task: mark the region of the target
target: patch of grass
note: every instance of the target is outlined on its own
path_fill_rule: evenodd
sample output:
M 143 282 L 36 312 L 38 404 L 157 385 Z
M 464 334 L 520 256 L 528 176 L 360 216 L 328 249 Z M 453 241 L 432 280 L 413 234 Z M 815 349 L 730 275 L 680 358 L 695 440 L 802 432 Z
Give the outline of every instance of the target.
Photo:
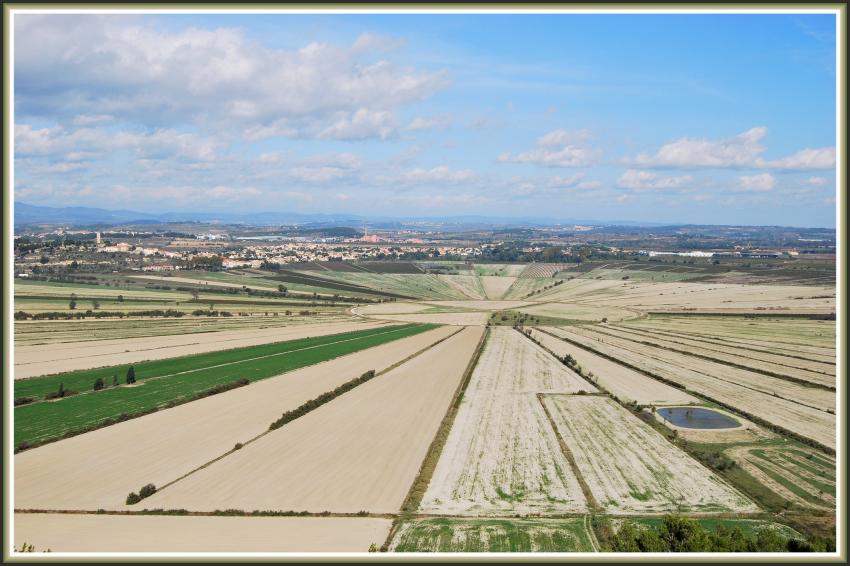
M 394 552 L 592 552 L 594 549 L 583 517 L 562 519 L 458 519 L 440 518 L 414 519 L 403 523 L 397 532 L 394 548 Z

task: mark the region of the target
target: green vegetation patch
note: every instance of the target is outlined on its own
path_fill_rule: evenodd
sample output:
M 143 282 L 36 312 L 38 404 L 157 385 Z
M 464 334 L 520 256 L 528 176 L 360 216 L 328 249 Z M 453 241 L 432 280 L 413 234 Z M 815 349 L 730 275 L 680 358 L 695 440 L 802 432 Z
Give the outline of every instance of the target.
M 401 523 L 392 545 L 394 552 L 593 552 L 594 548 L 583 517 L 559 519 L 466 519 L 444 518 L 413 519 Z
M 64 396 L 50 402 L 35 402 L 17 407 L 14 416 L 16 447 L 38 444 L 82 432 L 193 399 L 214 387 L 241 379 L 256 381 L 433 329 L 436 325 L 413 324 L 403 326 L 356 331 L 315 338 L 310 338 L 142 363 L 133 366 L 135 384 L 126 384 L 130 365 L 74 372 L 41 378 L 22 380 L 15 383 L 15 397 L 42 398 L 59 390 L 76 391 L 76 395 Z M 94 392 L 94 384 L 97 379 L 103 379 L 105 387 Z M 112 386 L 114 375 L 120 385 Z

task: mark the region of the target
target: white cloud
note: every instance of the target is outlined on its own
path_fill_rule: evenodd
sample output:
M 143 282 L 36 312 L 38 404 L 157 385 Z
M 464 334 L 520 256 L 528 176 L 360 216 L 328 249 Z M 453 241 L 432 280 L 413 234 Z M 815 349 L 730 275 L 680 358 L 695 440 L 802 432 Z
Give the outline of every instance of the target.
M 87 126 L 104 124 L 113 121 L 113 116 L 101 114 L 99 115 L 79 115 L 73 118 L 73 124 L 79 126 Z
M 766 127 L 761 126 L 752 128 L 731 138 L 713 140 L 704 138 L 682 138 L 666 144 L 653 154 L 643 153 L 625 161 L 629 165 L 641 167 L 698 168 L 765 168 L 799 170 L 832 168 L 835 164 L 835 148 L 803 149 L 792 155 L 776 160 L 765 160 L 762 156 L 766 148 L 759 143 L 766 136 L 768 131 Z
M 137 122 L 148 127 L 186 123 L 222 128 L 229 132 L 244 131 L 248 140 L 274 136 L 313 136 L 323 133 L 328 137 L 357 140 L 365 136 L 388 138 L 385 114 L 393 115 L 400 107 L 424 100 L 449 84 L 444 72 L 421 71 L 374 58 L 374 54 L 401 46 L 401 41 L 364 33 L 351 45 L 311 43 L 299 49 L 287 50 L 267 47 L 233 28 L 161 30 L 132 17 L 109 15 L 26 15 L 17 16 L 15 37 L 16 109 L 20 116 L 35 115 L 51 117 L 65 123 L 82 116 L 114 116 L 117 121 Z M 376 128 L 373 120 L 363 121 L 363 116 L 382 116 Z
M 395 177 L 384 178 L 385 182 L 407 185 L 436 184 L 459 184 L 474 181 L 477 177 L 474 171 L 469 169 L 459 170 L 453 170 L 446 166 L 438 166 L 431 169 L 416 168 L 406 171 Z
M 828 184 L 828 179 L 824 177 L 813 176 L 806 180 L 807 184 L 818 186 L 822 186 Z
M 512 163 L 526 163 L 548 167 L 576 167 L 589 165 L 597 161 L 601 155 L 601 151 L 580 145 L 589 138 L 589 132 L 585 130 L 574 132 L 569 132 L 565 130 L 555 130 L 538 138 L 536 148 L 528 151 L 516 154 L 505 152 L 498 156 L 498 161 Z
M 397 126 L 394 115 L 387 111 L 372 111 L 366 108 L 361 108 L 350 114 L 339 115 L 332 124 L 318 133 L 319 138 L 327 138 L 343 140 L 358 140 L 370 138 L 388 139 L 397 133 Z
M 675 189 L 692 181 L 692 176 L 682 176 L 664 177 L 652 172 L 632 169 L 628 169 L 618 180 L 617 185 L 622 188 L 637 190 L 646 190 L 650 191 L 657 190 Z
M 781 159 L 770 161 L 761 162 L 760 166 L 769 168 L 799 170 L 807 170 L 830 169 L 835 167 L 836 159 L 836 152 L 835 148 L 825 148 L 811 149 L 807 148 Z
M 67 131 L 61 127 L 35 129 L 27 124 L 17 124 L 15 128 L 14 148 L 16 156 L 47 156 L 65 154 L 70 159 L 76 154 L 82 152 L 86 155 L 105 155 L 122 150 L 134 151 L 137 158 L 152 159 L 176 157 L 199 161 L 214 161 L 217 156 L 216 151 L 219 145 L 216 141 L 190 133 L 184 133 L 169 129 L 159 129 L 151 132 L 141 133 L 125 131 L 113 132 L 96 128 L 82 128 L 72 131 Z
M 776 184 L 776 179 L 769 173 L 747 176 L 739 176 L 739 186 L 742 190 L 750 192 L 764 192 L 772 190 Z
M 404 129 L 408 131 L 427 130 L 439 128 L 445 128 L 451 125 L 451 116 L 438 116 L 429 118 L 421 117 L 415 117 Z

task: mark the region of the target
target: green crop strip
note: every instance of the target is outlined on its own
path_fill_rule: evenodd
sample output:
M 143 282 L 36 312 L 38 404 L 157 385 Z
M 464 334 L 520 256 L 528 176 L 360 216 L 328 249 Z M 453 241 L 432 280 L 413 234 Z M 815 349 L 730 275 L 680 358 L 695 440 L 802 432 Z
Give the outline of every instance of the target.
M 19 448 L 40 444 L 93 429 L 191 400 L 196 395 L 213 387 L 243 378 L 253 382 L 430 330 L 435 325 L 417 324 L 344 333 L 317 338 L 304 339 L 135 365 L 137 382 L 135 386 L 108 387 L 100 391 L 66 397 L 54 402 L 40 402 L 15 408 L 15 445 Z M 86 384 L 90 384 L 99 375 L 109 375 L 107 386 L 118 368 L 105 368 L 91 372 L 72 372 Z M 77 383 L 64 375 L 43 378 L 53 383 L 63 383 L 66 390 L 76 388 L 71 385 Z M 84 378 L 76 374 L 88 373 Z M 42 379 L 24 380 L 38 382 Z

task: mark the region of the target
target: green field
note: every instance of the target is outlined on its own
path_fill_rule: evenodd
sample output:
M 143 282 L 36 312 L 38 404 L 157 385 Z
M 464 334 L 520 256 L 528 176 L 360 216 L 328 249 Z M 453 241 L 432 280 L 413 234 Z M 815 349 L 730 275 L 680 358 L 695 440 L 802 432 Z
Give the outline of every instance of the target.
M 591 552 L 595 550 L 588 532 L 585 517 L 559 519 L 472 519 L 436 518 L 410 520 L 401 524 L 392 544 L 393 552 Z
M 15 385 L 15 398 L 34 397 L 40 401 L 17 407 L 14 412 L 15 445 L 41 443 L 93 428 L 110 419 L 152 411 L 172 403 L 185 401 L 213 387 L 244 379 L 256 381 L 432 329 L 434 325 L 413 324 L 402 326 L 350 332 L 316 338 L 310 338 L 135 364 L 136 385 L 112 387 L 113 375 L 118 376 L 119 383 L 124 384 L 128 365 L 87 370 L 17 381 Z M 60 383 L 68 390 L 77 390 L 79 394 L 48 402 L 41 401 L 46 394 L 57 391 Z M 93 391 L 93 383 L 100 376 L 108 387 L 99 391 Z
M 766 520 L 756 519 L 699 518 L 694 518 L 703 528 L 709 531 L 716 531 L 719 527 L 723 527 L 727 529 L 739 529 L 745 536 L 750 537 L 757 535 L 761 530 L 774 530 L 783 537 L 792 538 L 804 538 L 799 532 L 789 526 Z M 662 523 L 663 517 L 636 517 L 627 520 L 638 526 L 659 527 Z

